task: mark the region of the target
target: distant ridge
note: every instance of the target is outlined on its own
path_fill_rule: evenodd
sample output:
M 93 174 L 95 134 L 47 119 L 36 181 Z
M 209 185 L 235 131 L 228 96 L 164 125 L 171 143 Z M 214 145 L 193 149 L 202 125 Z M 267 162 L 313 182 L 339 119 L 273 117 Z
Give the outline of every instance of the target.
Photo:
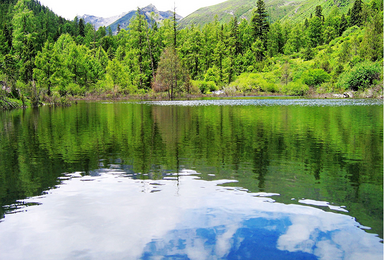
M 120 29 L 126 29 L 129 25 L 130 21 L 136 14 L 137 10 L 132 10 L 122 14 L 118 16 L 114 16 L 109 18 L 105 18 L 89 15 L 85 15 L 78 18 L 83 18 L 85 23 L 89 23 L 95 26 L 96 30 L 101 26 L 110 27 L 113 33 L 116 34 L 118 25 L 120 25 Z M 169 19 L 169 18 L 173 17 L 173 11 L 160 11 L 152 4 L 151 4 L 141 9 L 141 13 L 146 17 L 147 21 L 150 21 L 151 13 L 153 13 L 156 15 L 154 17 L 156 22 L 159 22 L 165 19 Z M 176 14 L 176 19 L 181 20 L 183 16 Z
M 100 27 L 105 26 L 107 27 L 108 26 L 120 18 L 126 15 L 128 13 L 122 13 L 122 14 L 115 16 L 107 18 L 99 17 L 91 15 L 86 14 L 77 18 L 82 18 L 86 24 L 87 23 L 93 24 L 96 30 Z

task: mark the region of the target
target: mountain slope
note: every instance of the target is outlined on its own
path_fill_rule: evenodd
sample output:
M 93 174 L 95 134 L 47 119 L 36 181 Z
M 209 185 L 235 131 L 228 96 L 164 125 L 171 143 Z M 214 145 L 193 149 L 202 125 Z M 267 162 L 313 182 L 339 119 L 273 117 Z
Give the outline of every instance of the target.
M 154 5 L 150 4 L 140 10 L 142 14 L 146 17 L 147 21 L 150 21 L 151 14 L 152 12 L 156 15 L 154 17 L 157 23 L 165 19 L 169 19 L 173 16 L 173 12 L 171 11 L 158 11 L 158 10 Z M 111 24 L 110 25 L 111 28 L 114 33 L 117 32 L 117 28 L 120 23 L 120 28 L 125 29 L 129 26 L 130 21 L 136 14 L 137 10 L 132 10 L 122 17 L 117 20 Z M 179 20 L 183 18 L 181 16 L 176 14 L 176 19 Z
M 120 15 L 107 18 L 99 17 L 91 15 L 88 15 L 86 14 L 80 17 L 79 16 L 79 20 L 81 18 L 83 19 L 85 23 L 89 23 L 93 25 L 94 25 L 96 31 L 99 27 L 105 26 L 107 26 L 106 27 L 114 22 L 127 14 L 128 13 L 123 13 Z
M 136 14 L 137 10 L 133 10 L 118 16 L 107 18 L 98 17 L 89 15 L 85 15 L 79 18 L 83 18 L 86 23 L 90 23 L 96 27 L 97 30 L 101 26 L 111 27 L 112 31 L 115 35 L 119 24 L 121 29 L 126 29 L 129 25 L 130 21 Z M 165 19 L 169 19 L 173 17 L 173 11 L 160 11 L 153 5 L 151 4 L 141 9 L 141 13 L 146 17 L 147 21 L 150 21 L 151 14 L 153 11 L 156 22 L 159 22 Z M 178 20 L 182 19 L 182 17 L 176 14 L 176 19 Z
M 233 16 L 235 16 L 238 18 L 243 18 L 248 19 L 252 16 L 252 11 L 256 6 L 257 0 L 229 0 L 222 3 L 215 5 L 198 9 L 198 10 L 184 18 L 180 24 L 181 27 L 185 27 L 193 23 L 203 25 L 210 22 L 214 21 L 216 15 L 219 22 L 226 23 L 230 21 Z M 288 1 L 284 0 L 265 0 L 266 8 L 270 16 L 269 17 L 270 23 L 281 19 L 291 11 L 297 8 L 303 0 Z
M 288 20 L 292 22 L 302 21 L 312 13 L 314 13 L 315 8 L 317 5 L 321 5 L 323 9 L 323 15 L 327 15 L 334 7 L 340 9 L 341 13 L 346 13 L 347 11 L 353 4 L 353 0 L 272 0 L 264 0 L 269 16 L 269 22 L 272 23 L 279 20 L 283 21 Z M 203 25 L 214 21 L 216 15 L 219 22 L 226 23 L 230 21 L 233 16 L 240 18 L 244 18 L 249 20 L 252 14 L 252 10 L 256 7 L 257 0 L 229 0 L 219 4 L 207 7 L 201 8 L 186 17 L 180 22 L 180 26 L 183 28 L 192 24 Z

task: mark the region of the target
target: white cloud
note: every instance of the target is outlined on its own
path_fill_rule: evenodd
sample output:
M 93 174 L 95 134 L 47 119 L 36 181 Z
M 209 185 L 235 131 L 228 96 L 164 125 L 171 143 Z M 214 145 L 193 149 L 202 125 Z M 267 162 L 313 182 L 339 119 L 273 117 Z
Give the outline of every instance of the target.
M 27 207 L 25 212 L 7 215 L 0 225 L 0 243 L 5 250 L 0 250 L 0 259 L 70 259 L 77 258 L 106 259 L 119 258 L 138 259 L 151 242 L 158 241 L 157 245 L 164 247 L 172 241 L 176 240 L 174 232 L 185 235 L 185 249 L 171 249 L 181 253 L 186 253 L 192 259 L 201 259 L 214 253 L 218 256 L 226 256 L 231 249 L 231 245 L 237 247 L 241 241 L 233 241 L 233 237 L 244 221 L 257 218 L 277 221 L 288 218 L 292 224 L 278 240 L 277 249 L 293 252 L 301 251 L 315 254 L 321 259 L 328 259 L 332 256 L 357 256 L 367 259 L 374 259 L 382 255 L 383 249 L 379 238 L 358 228 L 358 224 L 351 217 L 302 205 L 287 205 L 274 202 L 269 198 L 258 197 L 239 189 L 229 189 L 217 185 L 227 181 L 202 181 L 198 177 L 184 176 L 180 177 L 179 182 L 172 180 L 162 180 L 156 181 L 159 185 L 152 185 L 154 181 L 129 179 L 107 173 L 103 173 L 100 177 L 87 177 L 70 179 L 43 197 L 29 199 L 25 201 L 43 203 L 38 206 Z M 221 226 L 221 230 L 216 236 L 215 244 L 207 248 L 204 238 L 196 234 L 197 229 L 206 229 L 211 230 Z M 332 235 L 320 237 L 320 232 Z M 161 192 L 151 193 L 154 189 Z

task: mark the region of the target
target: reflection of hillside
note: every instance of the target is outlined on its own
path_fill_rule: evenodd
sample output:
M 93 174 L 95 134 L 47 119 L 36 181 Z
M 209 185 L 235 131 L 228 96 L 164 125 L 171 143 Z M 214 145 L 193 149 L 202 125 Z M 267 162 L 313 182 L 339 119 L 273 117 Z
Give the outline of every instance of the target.
M 290 204 L 292 198 L 302 198 L 333 202 L 344 206 L 360 220 L 366 221 L 365 225 L 382 227 L 382 165 L 383 151 L 382 108 L 374 106 L 312 107 L 290 106 L 177 106 L 138 104 L 134 103 L 100 104 L 91 103 L 63 109 L 44 108 L 37 110 L 17 111 L 1 114 L 1 121 L 5 127 L 0 132 L 0 197 L 3 203 L 10 204 L 15 200 L 39 193 L 55 185 L 60 174 L 66 172 L 82 171 L 87 174 L 96 169 L 109 167 L 113 164 L 129 165 L 131 171 L 142 178 L 161 178 L 166 173 L 174 173 L 184 168 L 199 171 L 203 179 L 231 179 L 239 181 L 228 185 L 243 187 L 253 192 L 276 192 L 282 194 L 277 200 Z

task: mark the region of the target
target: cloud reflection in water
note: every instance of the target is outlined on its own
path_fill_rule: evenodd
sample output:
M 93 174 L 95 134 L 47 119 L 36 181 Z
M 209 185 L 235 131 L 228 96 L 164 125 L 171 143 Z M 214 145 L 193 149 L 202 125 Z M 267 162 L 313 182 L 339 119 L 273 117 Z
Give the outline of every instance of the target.
M 5 219 L 0 225 L 0 259 L 134 259 L 161 259 L 165 258 L 198 259 L 382 259 L 383 247 L 380 238 L 359 228 L 359 224 L 350 216 L 303 205 L 275 203 L 273 199 L 262 194 L 254 194 L 238 189 L 230 189 L 219 185 L 230 181 L 204 181 L 186 171 L 175 180 L 136 180 L 126 177 L 120 172 L 102 170 L 93 176 L 82 177 L 78 174 L 73 174 L 58 187 L 43 197 L 35 197 L 23 201 L 37 203 L 41 205 L 26 208 L 24 212 L 6 215 Z

